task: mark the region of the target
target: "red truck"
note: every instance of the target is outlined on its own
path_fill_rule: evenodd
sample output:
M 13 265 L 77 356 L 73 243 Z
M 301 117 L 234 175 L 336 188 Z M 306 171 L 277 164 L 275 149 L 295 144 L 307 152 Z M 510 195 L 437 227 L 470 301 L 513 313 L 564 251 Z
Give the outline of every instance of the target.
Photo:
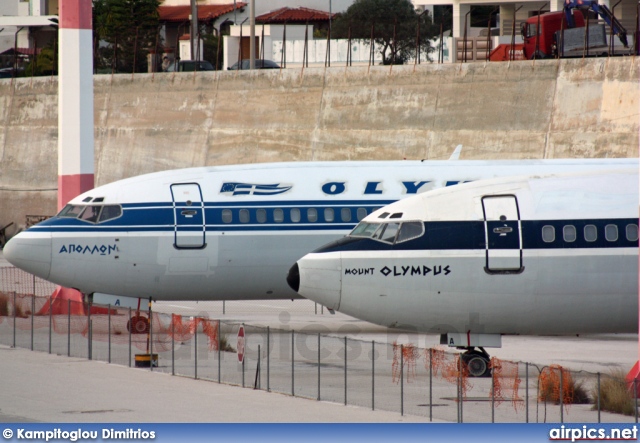
M 626 31 L 608 8 L 604 5 L 599 5 L 597 0 L 565 0 L 563 11 L 551 12 L 531 17 L 522 25 L 523 51 L 525 59 L 582 56 L 585 52 L 585 47 L 589 49 L 587 55 L 592 56 L 605 55 L 609 54 L 609 46 L 607 42 L 607 31 L 603 24 L 590 24 L 587 31 L 585 20 L 581 10 L 590 10 L 598 14 L 609 26 L 613 33 L 617 35 L 624 47 L 628 48 Z

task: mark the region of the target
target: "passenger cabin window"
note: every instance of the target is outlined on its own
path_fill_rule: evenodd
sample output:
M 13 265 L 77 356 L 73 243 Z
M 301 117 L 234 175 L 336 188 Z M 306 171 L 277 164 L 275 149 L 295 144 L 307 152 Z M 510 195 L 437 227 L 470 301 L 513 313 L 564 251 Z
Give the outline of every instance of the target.
M 300 222 L 301 218 L 301 216 L 300 209 L 296 208 L 292 208 L 290 212 L 291 221 L 295 223 L 296 223 Z
M 626 237 L 628 241 L 632 241 L 634 242 L 638 241 L 638 225 L 634 224 L 628 224 L 626 227 Z
M 577 236 L 576 234 L 576 230 L 575 226 L 571 225 L 567 225 L 563 227 L 563 238 L 565 242 L 573 242 L 575 241 Z
M 224 209 L 222 212 L 222 221 L 227 224 L 232 222 L 233 218 L 232 215 L 232 211 L 229 209 Z
M 367 216 L 367 210 L 364 208 L 358 208 L 357 211 L 357 218 L 358 222 L 359 222 Z
M 351 220 L 351 209 L 349 208 L 342 208 L 341 211 L 341 218 L 342 222 L 350 222 Z
M 258 223 L 265 223 L 267 219 L 266 210 L 264 209 L 258 209 L 256 212 L 256 218 Z
M 246 209 L 241 209 L 239 213 L 239 219 L 241 223 L 249 223 L 250 219 L 250 215 L 248 210 Z
M 605 237 L 607 241 L 613 242 L 618 240 L 618 229 L 616 225 L 610 224 L 605 226 Z
M 283 209 L 281 209 L 277 208 L 279 209 L 274 209 L 274 221 L 277 223 L 282 223 L 284 220 L 284 213 Z
M 333 222 L 334 220 L 334 210 L 331 208 L 325 208 L 324 211 L 324 218 L 325 222 Z
M 597 229 L 595 225 L 586 225 L 584 228 L 584 237 L 587 242 L 593 242 L 597 240 Z
M 545 225 L 542 229 L 542 238 L 545 243 L 550 243 L 555 241 L 555 229 L 553 226 L 549 225 Z
M 314 223 L 312 222 L 317 222 L 318 218 L 317 210 L 314 208 L 308 208 L 307 211 L 307 218 L 308 222 Z

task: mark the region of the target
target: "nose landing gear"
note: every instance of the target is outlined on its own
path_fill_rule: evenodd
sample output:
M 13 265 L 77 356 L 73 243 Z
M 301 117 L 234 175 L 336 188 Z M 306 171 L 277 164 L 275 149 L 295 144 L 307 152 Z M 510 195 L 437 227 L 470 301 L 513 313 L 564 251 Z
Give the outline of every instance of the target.
M 473 347 L 462 348 L 468 350 L 461 355 L 463 363 L 467 366 L 470 376 L 475 377 L 491 377 L 490 357 L 483 347 L 477 348 Z

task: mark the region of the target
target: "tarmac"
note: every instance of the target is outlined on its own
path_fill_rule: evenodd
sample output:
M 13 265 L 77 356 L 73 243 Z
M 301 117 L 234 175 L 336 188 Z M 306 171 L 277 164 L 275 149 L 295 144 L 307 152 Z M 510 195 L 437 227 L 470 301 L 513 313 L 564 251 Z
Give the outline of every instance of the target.
M 301 398 L 288 395 L 222 384 L 100 362 L 0 346 L 0 373 L 2 377 L 2 393 L 0 397 L 0 422 L 103 423 L 219 422 L 224 423 L 247 422 L 253 423 L 394 422 L 428 422 L 428 417 L 402 415 L 398 413 Z M 638 359 L 638 334 L 605 334 L 574 337 L 548 337 L 504 336 L 502 348 L 488 350 L 493 356 L 510 361 L 529 362 L 539 366 L 558 364 L 572 370 L 607 373 L 614 367 L 628 372 Z M 270 310 L 259 301 L 253 305 L 242 305 L 248 313 L 228 312 L 223 316 L 211 312 L 212 317 L 281 329 L 311 332 L 386 343 L 410 343 L 427 348 L 437 345 L 438 336 L 423 334 L 409 334 L 389 330 L 339 314 L 287 312 L 285 303 Z M 191 302 L 156 303 L 155 310 L 196 315 L 206 314 L 206 304 Z M 0 267 L 7 265 L 0 251 Z

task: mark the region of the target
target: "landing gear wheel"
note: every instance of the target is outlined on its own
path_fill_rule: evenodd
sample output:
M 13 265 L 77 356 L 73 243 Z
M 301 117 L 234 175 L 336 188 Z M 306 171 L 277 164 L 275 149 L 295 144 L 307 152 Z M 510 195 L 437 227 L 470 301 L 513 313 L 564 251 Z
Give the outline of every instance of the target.
M 463 361 L 467 366 L 470 376 L 475 377 L 491 377 L 491 371 L 489 367 L 490 360 L 488 356 L 478 351 L 474 350 L 475 351 L 469 351 L 462 354 Z
M 147 318 L 143 316 L 136 315 L 132 317 L 130 321 L 127 324 L 127 330 L 134 334 L 145 334 L 149 332 L 149 322 Z

